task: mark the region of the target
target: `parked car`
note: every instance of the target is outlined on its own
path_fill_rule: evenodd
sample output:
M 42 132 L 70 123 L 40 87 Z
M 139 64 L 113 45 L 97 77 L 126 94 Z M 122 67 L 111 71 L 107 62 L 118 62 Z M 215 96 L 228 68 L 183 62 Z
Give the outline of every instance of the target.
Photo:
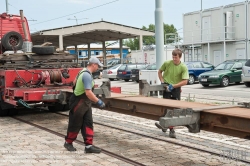
M 120 79 L 125 80 L 127 82 L 130 80 L 131 70 L 136 68 L 140 69 L 146 66 L 148 64 L 124 64 L 118 69 L 117 74 L 117 78 Z
M 121 59 L 119 58 L 112 58 L 114 59 L 109 59 L 107 62 L 107 68 L 109 68 L 118 64 L 121 64 Z
M 103 78 L 107 78 L 111 81 L 114 81 L 112 80 L 117 79 L 117 70 L 120 69 L 118 68 L 124 64 L 118 64 L 108 69 L 103 70 L 102 76 Z
M 201 86 L 207 87 L 211 84 L 218 84 L 223 87 L 225 87 L 229 85 L 229 83 L 233 83 L 234 81 L 237 85 L 238 84 L 241 82 L 241 78 L 242 68 L 243 64 L 245 64 L 246 60 L 227 60 L 215 67 L 215 69 L 208 72 L 203 73 L 199 75 L 199 83 L 203 85 Z
M 138 68 L 134 69 L 131 70 L 131 77 L 130 77 L 132 81 L 136 81 L 138 84 L 139 80 L 139 76 L 140 70 L 143 70 L 141 69 L 146 70 L 156 70 L 156 64 L 150 64 L 152 65 L 148 65 L 143 68 L 139 69 Z
M 250 87 L 250 59 L 249 59 L 242 68 L 242 72 L 241 77 L 243 83 L 244 81 L 245 86 Z
M 189 75 L 189 79 L 188 84 L 192 85 L 193 83 L 194 85 L 195 81 L 198 81 L 198 76 L 203 73 L 209 71 L 213 70 L 214 68 L 215 67 L 211 64 L 207 62 L 201 62 L 203 61 L 197 62 L 197 61 L 195 62 L 184 62 L 186 65 L 188 69 Z

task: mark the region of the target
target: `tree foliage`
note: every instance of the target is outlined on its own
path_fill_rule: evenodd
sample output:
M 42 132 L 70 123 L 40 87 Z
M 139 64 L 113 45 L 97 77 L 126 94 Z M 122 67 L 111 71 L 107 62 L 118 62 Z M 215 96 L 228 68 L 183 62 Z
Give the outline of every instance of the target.
M 164 43 L 170 43 L 174 42 L 173 40 L 169 40 L 165 41 L 166 40 L 165 38 L 165 34 L 172 33 L 177 33 L 177 29 L 175 28 L 173 24 L 169 25 L 168 24 L 164 24 Z M 137 38 L 133 39 L 129 39 L 124 42 L 124 45 L 128 46 L 132 50 L 137 50 L 141 49 L 139 47 L 139 39 Z M 143 36 L 143 44 L 146 45 L 150 45 L 155 44 L 155 37 L 153 36 Z M 150 24 L 148 27 L 144 26 L 142 28 L 143 30 L 147 30 L 155 32 L 155 26 L 154 24 Z M 168 37 L 170 37 L 169 35 Z

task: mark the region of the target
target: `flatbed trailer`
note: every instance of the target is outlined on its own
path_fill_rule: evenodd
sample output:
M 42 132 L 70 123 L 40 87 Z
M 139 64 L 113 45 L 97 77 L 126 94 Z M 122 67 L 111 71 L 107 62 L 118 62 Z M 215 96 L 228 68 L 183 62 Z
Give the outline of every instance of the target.
M 165 91 L 164 85 L 149 85 L 146 80 L 140 80 L 139 85 L 140 95 L 126 95 L 114 93 L 110 93 L 110 83 L 105 83 L 99 88 L 99 92 L 95 92 L 96 95 L 101 95 L 106 104 L 105 110 L 153 120 L 158 121 L 162 128 L 163 133 L 170 126 L 186 126 L 191 133 L 197 133 L 203 130 L 223 134 L 234 136 L 247 139 L 250 139 L 250 103 L 240 103 L 240 105 L 215 105 L 192 102 L 172 100 L 160 98 L 157 98 L 158 95 L 163 93 L 164 89 Z

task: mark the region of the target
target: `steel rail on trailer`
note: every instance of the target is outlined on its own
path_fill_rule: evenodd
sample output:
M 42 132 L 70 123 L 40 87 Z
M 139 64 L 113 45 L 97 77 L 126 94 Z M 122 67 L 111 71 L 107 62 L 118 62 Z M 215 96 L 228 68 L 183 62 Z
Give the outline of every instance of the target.
M 167 128 L 170 126 L 186 126 L 191 133 L 197 133 L 203 130 L 223 134 L 234 136 L 242 138 L 250 139 L 250 114 L 249 103 L 241 103 L 241 105 L 225 105 L 221 106 L 201 103 L 172 100 L 160 98 L 152 97 L 152 96 L 160 94 L 165 90 L 163 85 L 149 85 L 146 80 L 141 80 L 139 84 L 140 95 L 126 95 L 114 93 L 111 93 L 110 88 L 110 82 L 108 81 L 103 83 L 100 87 L 95 89 L 94 93 L 101 98 L 106 104 L 105 110 L 153 120 L 159 121 L 159 123 L 163 129 Z M 68 93 L 72 93 L 72 90 L 64 92 Z

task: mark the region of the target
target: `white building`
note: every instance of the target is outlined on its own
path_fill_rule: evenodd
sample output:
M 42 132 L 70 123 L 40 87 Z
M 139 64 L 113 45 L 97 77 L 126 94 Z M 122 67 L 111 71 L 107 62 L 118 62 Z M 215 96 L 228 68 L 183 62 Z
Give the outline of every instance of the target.
M 246 2 L 242 2 L 219 7 L 188 13 L 183 14 L 183 39 L 184 55 L 185 61 L 204 61 L 209 62 L 216 65 L 226 60 L 235 59 L 250 59 L 250 24 L 249 26 L 250 18 L 250 6 L 248 0 Z

